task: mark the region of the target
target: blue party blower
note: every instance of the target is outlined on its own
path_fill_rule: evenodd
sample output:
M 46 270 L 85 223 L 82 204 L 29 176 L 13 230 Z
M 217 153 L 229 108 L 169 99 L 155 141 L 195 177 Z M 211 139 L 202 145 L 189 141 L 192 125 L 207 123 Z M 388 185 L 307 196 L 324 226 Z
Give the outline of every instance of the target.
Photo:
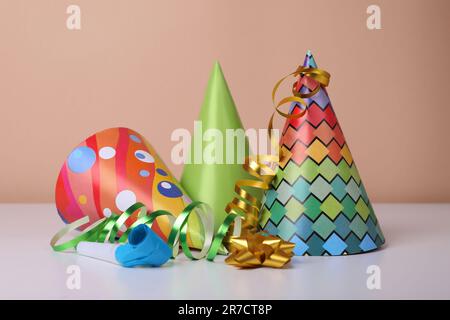
M 80 242 L 77 247 L 77 251 L 79 254 L 103 260 L 121 265 L 125 267 L 145 266 L 158 267 L 164 264 L 170 259 L 172 252 L 169 246 L 153 231 L 146 224 L 141 224 L 133 229 L 128 236 L 128 243 L 124 244 L 99 243 L 93 242 Z

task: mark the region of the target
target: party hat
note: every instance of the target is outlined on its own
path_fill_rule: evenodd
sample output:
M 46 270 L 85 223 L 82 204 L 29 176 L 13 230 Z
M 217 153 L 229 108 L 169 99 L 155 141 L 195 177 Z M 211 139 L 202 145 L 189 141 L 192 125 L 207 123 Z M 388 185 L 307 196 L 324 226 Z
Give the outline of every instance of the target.
M 338 255 L 353 254 L 371 251 L 381 246 L 385 240 L 348 146 L 326 91 L 322 86 L 313 96 L 304 99 L 307 105 L 305 115 L 296 119 L 288 119 L 283 129 L 280 145 L 282 152 L 288 156 L 288 160 L 280 164 L 276 177 L 272 183 L 273 188 L 266 192 L 265 196 L 261 226 L 268 232 L 296 244 L 294 251 L 295 255 Z M 301 76 L 294 87 L 296 91 L 305 94 L 312 92 L 319 84 L 308 76 Z M 316 62 L 309 50 L 303 66 L 309 68 L 317 68 Z M 299 114 L 305 107 L 293 102 L 289 114 Z
M 66 159 L 58 176 L 55 191 L 55 200 L 57 209 L 60 216 L 65 223 L 72 223 L 84 217 L 89 217 L 89 222 L 79 229 L 83 229 L 101 219 L 119 215 L 138 202 L 145 204 L 149 212 L 160 210 L 165 210 L 176 216 L 183 212 L 184 208 L 192 202 L 150 143 L 141 135 L 132 129 L 120 127 L 121 128 L 111 128 L 97 132 L 84 140 L 73 149 Z M 195 215 L 189 221 L 188 242 L 192 247 L 201 248 L 204 238 L 202 225 Z M 172 229 L 172 224 L 167 217 L 161 217 L 153 221 L 152 228 L 160 237 L 166 241 Z M 121 227 L 123 232 L 136 221 L 138 212 L 134 213 Z
M 189 158 L 185 165 L 181 180 L 182 186 L 193 199 L 207 203 L 212 207 L 215 215 L 215 231 L 219 227 L 226 215 L 225 208 L 227 204 L 234 196 L 234 186 L 237 180 L 251 177 L 245 172 L 242 166 L 243 160 L 249 151 L 248 141 L 245 136 L 242 124 L 226 81 L 219 63 L 216 62 L 211 73 L 196 129 L 200 125 L 202 132 L 195 130 L 190 149 Z M 216 159 L 206 159 L 212 154 L 207 150 L 211 150 L 212 143 L 216 143 L 219 139 L 222 143 L 216 144 L 216 151 L 212 153 Z M 213 134 L 216 138 L 213 142 L 204 142 L 206 136 Z M 230 140 L 231 132 L 239 134 L 239 138 Z

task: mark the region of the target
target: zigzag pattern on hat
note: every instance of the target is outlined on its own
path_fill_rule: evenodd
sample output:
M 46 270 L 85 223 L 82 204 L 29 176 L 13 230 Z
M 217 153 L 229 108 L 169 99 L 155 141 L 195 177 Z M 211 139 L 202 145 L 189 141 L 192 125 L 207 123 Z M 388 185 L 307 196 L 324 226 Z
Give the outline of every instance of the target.
M 280 164 L 270 190 L 266 191 L 260 224 L 264 230 L 296 244 L 294 251 L 296 255 L 344 255 L 371 251 L 381 246 L 385 240 L 348 146 L 325 89 L 321 88 L 313 97 L 305 99 L 307 112 L 303 117 L 296 119 L 288 119 L 284 127 L 280 143 L 287 160 Z M 312 79 L 304 75 L 297 83 L 296 90 L 302 93 L 312 92 L 319 84 Z M 318 68 L 309 50 L 305 59 L 304 66 Z M 298 114 L 303 107 L 293 102 L 290 114 Z

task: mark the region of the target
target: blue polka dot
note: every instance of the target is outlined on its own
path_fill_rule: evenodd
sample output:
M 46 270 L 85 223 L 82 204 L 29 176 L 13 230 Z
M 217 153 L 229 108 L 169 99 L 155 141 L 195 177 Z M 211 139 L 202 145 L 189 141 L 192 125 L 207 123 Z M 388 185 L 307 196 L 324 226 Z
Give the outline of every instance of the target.
M 135 142 L 137 143 L 141 143 L 141 139 L 135 135 L 131 134 L 130 136 L 129 134 L 130 139 Z
M 150 172 L 146 170 L 140 170 L 139 175 L 143 177 L 148 177 L 150 174 Z
M 157 171 L 157 173 L 163 176 L 167 176 L 168 174 L 162 169 L 159 168 L 155 171 Z
M 94 150 L 86 146 L 82 146 L 74 149 L 69 156 L 67 160 L 67 164 L 70 170 L 75 173 L 82 173 L 88 171 L 94 164 L 96 160 L 96 154 Z
M 158 191 L 163 195 L 167 197 L 174 198 L 180 197 L 183 195 L 180 189 L 174 184 L 170 182 L 166 181 L 163 181 L 158 184 Z
M 138 150 L 134 152 L 137 159 L 143 162 L 148 163 L 154 163 L 154 158 L 146 151 L 142 150 Z

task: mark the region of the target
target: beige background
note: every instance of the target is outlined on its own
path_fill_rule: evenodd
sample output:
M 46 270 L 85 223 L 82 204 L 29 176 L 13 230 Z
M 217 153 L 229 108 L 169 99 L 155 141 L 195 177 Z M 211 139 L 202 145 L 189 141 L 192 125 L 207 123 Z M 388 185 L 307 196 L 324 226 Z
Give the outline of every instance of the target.
M 245 127 L 264 128 L 271 113 L 270 91 L 275 81 L 301 63 L 307 48 L 312 50 L 320 67 L 332 73 L 329 94 L 372 201 L 450 201 L 449 136 L 450 107 L 447 98 L 450 87 L 450 45 L 447 38 L 450 28 L 450 1 L 365 1 L 287 1 L 220 1 L 216 0 L 94 1 L 36 1 L 0 0 L 0 138 L 0 202 L 33 202 L 53 201 L 53 188 L 59 168 L 65 157 L 76 144 L 97 130 L 119 125 L 131 127 L 146 136 L 178 177 L 182 168 L 169 162 L 171 149 L 170 134 L 174 128 L 184 127 L 191 129 L 198 114 L 209 73 L 214 61 L 220 60 Z M 69 31 L 66 27 L 66 7 L 71 3 L 80 5 L 82 12 L 82 31 Z M 369 31 L 366 27 L 366 7 L 374 2 L 382 8 L 382 30 Z

